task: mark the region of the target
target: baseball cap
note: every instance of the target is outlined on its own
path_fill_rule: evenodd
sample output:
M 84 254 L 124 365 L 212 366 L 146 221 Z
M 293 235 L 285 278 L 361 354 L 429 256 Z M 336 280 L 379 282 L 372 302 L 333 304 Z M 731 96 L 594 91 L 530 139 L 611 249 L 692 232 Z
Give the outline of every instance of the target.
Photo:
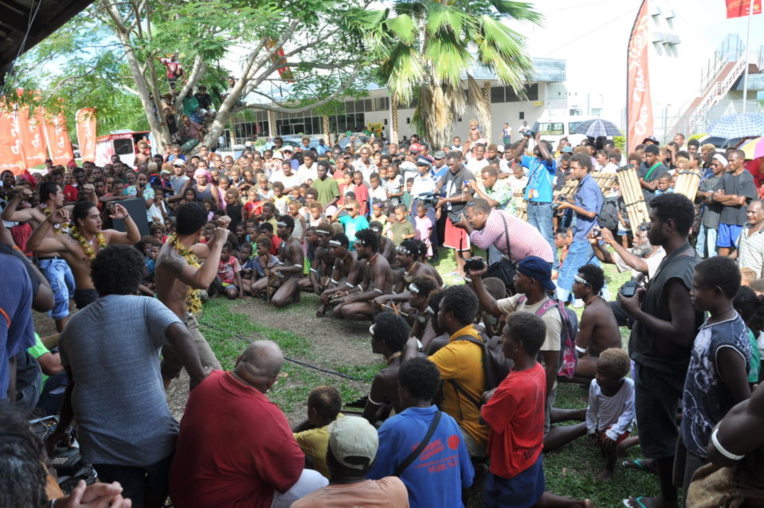
M 573 148 L 571 146 L 567 145 L 566 146 L 562 148 L 561 152 L 564 153 L 571 153 L 573 152 Z
M 719 154 L 715 154 L 712 158 L 714 160 L 716 160 L 726 167 L 728 165 L 728 161 L 723 155 Z
M 646 144 L 646 143 L 650 142 L 656 145 L 660 144 L 659 143 L 659 140 L 654 136 L 649 136 L 645 138 L 644 137 L 642 144 Z
M 164 168 L 160 171 L 160 174 L 164 175 L 165 174 L 173 174 L 173 172 L 171 170 Z
M 417 143 L 412 143 L 409 148 L 409 151 L 412 152 L 420 152 L 422 151 L 424 147 L 421 144 Z
M 427 158 L 423 157 L 418 157 L 415 164 L 418 165 L 431 166 L 431 164 L 429 160 Z
M 437 159 L 444 159 L 446 158 L 446 154 L 444 151 L 440 150 L 434 153 L 434 158 Z
M 185 166 L 185 164 L 183 160 L 178 158 L 173 161 L 173 165 L 176 166 Z
M 528 256 L 520 261 L 517 265 L 516 270 L 524 275 L 536 280 L 547 290 L 551 291 L 555 290 L 555 285 L 551 279 L 551 268 L 550 263 L 537 256 Z
M 329 428 L 329 447 L 335 459 L 345 467 L 358 470 L 365 470 L 373 461 L 376 455 L 378 447 L 378 436 L 377 431 L 365 418 L 354 416 L 345 416 L 334 421 Z

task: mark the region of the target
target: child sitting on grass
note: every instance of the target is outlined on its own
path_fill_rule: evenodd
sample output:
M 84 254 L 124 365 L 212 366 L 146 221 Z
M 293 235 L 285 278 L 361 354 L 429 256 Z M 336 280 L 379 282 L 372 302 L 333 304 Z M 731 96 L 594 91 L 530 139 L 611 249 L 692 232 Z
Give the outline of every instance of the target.
M 241 275 L 241 266 L 237 257 L 231 254 L 233 249 L 231 242 L 226 242 L 222 249 L 217 274 L 219 280 L 222 288 L 221 291 L 228 299 L 235 299 L 238 297 L 244 297 L 244 293 Z
M 294 437 L 312 467 L 329 479 L 329 471 L 326 460 L 329 436 L 329 425 L 341 416 L 340 412 L 342 401 L 339 391 L 334 386 L 319 386 L 314 388 L 309 392 L 307 404 L 307 421 L 295 429 Z

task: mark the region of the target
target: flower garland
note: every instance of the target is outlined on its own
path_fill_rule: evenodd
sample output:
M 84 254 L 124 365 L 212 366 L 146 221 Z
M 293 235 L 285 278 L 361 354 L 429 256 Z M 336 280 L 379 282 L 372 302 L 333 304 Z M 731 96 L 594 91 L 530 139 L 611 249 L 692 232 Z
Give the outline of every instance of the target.
M 70 232 L 73 226 L 68 220 L 60 224 L 54 224 L 53 229 L 54 233 L 59 234 L 66 232 Z M 48 217 L 52 214 L 55 209 L 45 207 L 41 209 L 44 214 Z
M 196 255 L 185 247 L 175 233 L 168 237 L 167 241 L 185 260 L 191 267 L 199 268 L 201 265 Z M 186 297 L 185 302 L 189 312 L 193 314 L 197 314 L 201 312 L 202 308 L 201 290 L 189 287 Z
M 77 226 L 72 226 L 70 235 L 79 242 L 85 255 L 91 260 L 95 258 L 96 253 L 91 242 L 84 237 Z M 99 249 L 104 248 L 107 244 L 104 236 L 102 232 L 96 234 L 95 238 L 99 246 Z

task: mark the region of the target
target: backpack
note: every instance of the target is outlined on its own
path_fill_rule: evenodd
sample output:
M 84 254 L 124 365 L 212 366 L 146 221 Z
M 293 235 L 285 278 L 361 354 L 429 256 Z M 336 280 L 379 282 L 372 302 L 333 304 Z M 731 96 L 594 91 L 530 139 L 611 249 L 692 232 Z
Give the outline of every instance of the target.
M 560 300 L 549 298 L 535 313 L 536 316 L 541 317 L 549 310 L 556 307 L 559 313 L 561 321 L 560 352 L 560 365 L 557 375 L 570 379 L 574 376 L 577 361 L 577 355 L 575 347 L 575 340 L 577 332 L 577 318 L 572 310 L 567 309 Z M 523 303 L 528 299 L 522 294 L 518 299 L 518 303 Z
M 608 229 L 612 231 L 617 231 L 618 227 L 618 217 L 619 207 L 617 198 L 607 198 L 604 202 L 597 218 L 598 225 L 603 229 Z
M 489 337 L 482 336 L 482 342 L 469 335 L 465 335 L 453 339 L 467 341 L 481 347 L 482 355 L 481 361 L 483 369 L 485 382 L 484 391 L 488 391 L 497 387 L 500 382 L 506 378 L 513 364 L 513 362 L 504 356 L 502 346 L 501 337 Z M 448 381 L 457 393 L 462 395 L 479 409 L 483 404 L 482 399 L 478 400 L 453 379 L 449 379 Z

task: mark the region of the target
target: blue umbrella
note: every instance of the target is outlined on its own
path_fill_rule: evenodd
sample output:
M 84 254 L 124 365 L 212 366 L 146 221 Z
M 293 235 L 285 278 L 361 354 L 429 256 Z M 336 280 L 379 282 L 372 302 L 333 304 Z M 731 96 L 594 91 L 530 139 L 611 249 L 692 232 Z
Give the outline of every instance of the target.
M 584 134 L 589 137 L 595 138 L 599 137 L 618 136 L 622 136 L 621 132 L 615 124 L 609 121 L 600 119 L 595 119 L 582 122 L 575 128 L 572 134 Z
M 721 118 L 711 125 L 708 131 L 708 135 L 724 138 L 734 138 L 755 137 L 764 135 L 764 114 L 758 113 L 735 113 Z

